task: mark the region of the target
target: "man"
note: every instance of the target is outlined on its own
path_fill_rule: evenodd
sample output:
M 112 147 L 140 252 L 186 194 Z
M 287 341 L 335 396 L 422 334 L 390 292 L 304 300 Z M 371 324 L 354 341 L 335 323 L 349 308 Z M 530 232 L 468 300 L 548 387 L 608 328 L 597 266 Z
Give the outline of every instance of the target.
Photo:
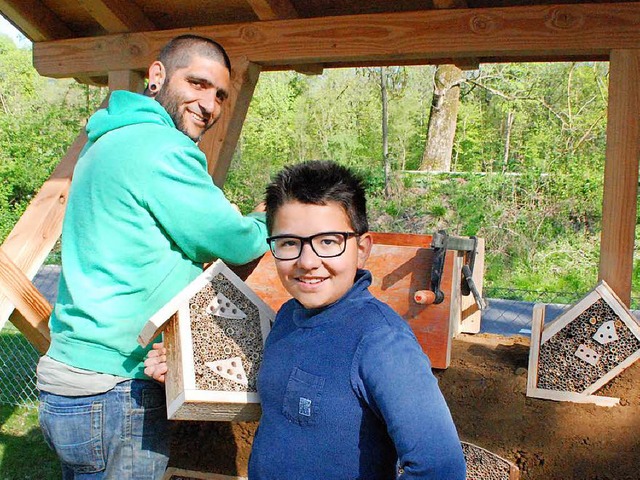
M 94 113 L 87 125 L 88 141 L 75 168 L 62 235 L 62 270 L 58 298 L 50 320 L 51 346 L 38 365 L 38 385 L 41 391 L 40 420 L 44 435 L 61 460 L 64 479 L 161 479 L 168 461 L 168 436 L 163 389 L 143 375 L 145 351 L 136 344 L 137 335 L 150 316 L 202 272 L 202 264 L 218 258 L 241 265 L 263 254 L 267 247 L 264 214 L 257 212 L 243 217 L 214 184 L 207 172 L 206 159 L 195 143 L 219 118 L 230 87 L 230 62 L 222 46 L 208 39 L 187 34 L 169 42 L 148 69 L 149 84 L 144 96 L 124 91 L 113 91 L 107 108 Z

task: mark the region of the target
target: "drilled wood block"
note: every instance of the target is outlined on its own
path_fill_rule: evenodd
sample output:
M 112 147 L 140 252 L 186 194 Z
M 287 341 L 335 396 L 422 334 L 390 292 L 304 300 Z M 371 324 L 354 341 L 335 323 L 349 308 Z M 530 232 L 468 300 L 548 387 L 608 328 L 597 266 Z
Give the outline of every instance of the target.
M 471 443 L 461 442 L 462 447 L 467 467 L 467 471 L 466 480 L 517 480 L 521 477 L 517 466 L 511 462 L 489 451 Z
M 597 404 L 609 406 L 617 404 L 619 399 L 591 395 L 640 357 L 640 323 L 603 280 L 597 287 L 553 322 L 542 328 L 543 319 L 534 320 L 531 343 L 529 377 L 527 395 L 534 397 Z
M 220 260 L 212 265 L 151 318 L 139 336 L 139 342 L 144 346 L 151 341 L 164 329 L 164 341 L 168 351 L 166 386 L 168 418 L 179 420 L 246 421 L 259 419 L 260 409 L 256 385 L 258 371 L 262 358 L 263 346 L 275 316 L 273 310 L 265 303 L 234 273 Z

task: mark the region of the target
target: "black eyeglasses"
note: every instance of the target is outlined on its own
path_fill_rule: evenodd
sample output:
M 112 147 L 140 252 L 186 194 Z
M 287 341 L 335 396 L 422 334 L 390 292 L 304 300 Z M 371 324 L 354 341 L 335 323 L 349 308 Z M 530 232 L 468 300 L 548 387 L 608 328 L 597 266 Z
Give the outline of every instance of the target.
M 354 232 L 323 232 L 310 236 L 304 237 L 292 235 L 280 235 L 268 237 L 266 240 L 274 257 L 279 260 L 293 260 L 300 257 L 304 244 L 308 243 L 317 256 L 323 258 L 328 258 L 340 256 L 345 252 L 347 241 L 350 237 L 358 237 L 359 235 Z

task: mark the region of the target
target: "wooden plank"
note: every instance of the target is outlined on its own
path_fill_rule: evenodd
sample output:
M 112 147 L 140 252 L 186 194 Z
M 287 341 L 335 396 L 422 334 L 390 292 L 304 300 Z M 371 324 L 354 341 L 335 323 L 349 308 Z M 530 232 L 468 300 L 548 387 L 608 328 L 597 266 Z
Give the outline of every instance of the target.
M 601 59 L 615 49 L 632 49 L 640 46 L 640 3 L 613 3 L 609 4 L 578 4 L 422 11 L 269 21 L 201 27 L 36 43 L 34 47 L 34 64 L 41 75 L 56 77 L 67 77 L 81 74 L 103 74 L 109 70 L 126 69 L 137 70 L 145 68 L 152 62 L 162 46 L 176 35 L 186 33 L 199 34 L 215 38 L 223 44 L 233 58 L 244 57 L 250 62 L 271 66 L 317 63 L 384 62 L 396 63 L 411 60 L 419 60 L 426 64 L 431 59 L 492 58 L 496 61 L 512 61 L 535 56 L 565 60 L 573 57 Z
M 594 303 L 601 298 L 600 294 L 594 289 L 570 308 L 562 313 L 545 327 L 542 333 L 541 344 L 547 343 L 547 341 L 571 322 Z
M 148 19 L 142 10 L 134 2 L 123 0 L 76 0 L 108 33 L 117 33 L 134 32 L 155 30 L 156 28 L 152 21 Z
M 260 67 L 256 64 L 249 62 L 244 58 L 236 58 L 232 60 L 231 84 L 230 95 L 223 105 L 223 114 L 214 127 L 205 133 L 199 144 L 200 149 L 204 152 L 207 157 L 209 172 L 213 179 L 215 184 L 223 187 L 242 128 L 260 73 Z
M 463 9 L 470 8 L 466 0 L 433 0 L 433 5 L 435 9 Z M 477 70 L 479 67 L 479 62 L 477 58 L 471 57 L 473 58 L 466 58 L 456 59 L 453 63 L 456 67 L 462 70 Z
M 609 92 L 606 157 L 605 168 L 599 274 L 599 279 L 604 280 L 628 307 L 630 305 L 637 203 L 638 170 L 640 159 L 640 50 L 613 50 L 610 57 Z
M 535 304 L 533 309 L 532 322 L 532 327 L 527 378 L 527 394 L 537 388 L 538 378 L 539 354 L 539 350 L 541 342 L 541 337 L 544 326 L 545 312 L 545 304 Z
M 640 349 L 635 352 L 592 384 L 581 393 L 587 395 L 595 393 L 599 389 L 634 363 L 640 358 Z
M 298 18 L 298 14 L 292 3 L 288 0 L 247 0 L 248 3 L 257 16 L 259 20 L 265 21 L 266 20 L 289 19 Z
M 15 26 L 26 36 L 31 40 L 35 42 L 75 37 L 74 33 L 61 21 L 59 17 L 40 0 L 0 0 L 0 12 L 7 18 L 11 18 L 11 23 Z
M 21 322 L 16 325 L 30 343 L 36 347 L 41 354 L 45 353 L 48 348 L 50 340 L 48 321 L 52 308 L 46 299 L 33 285 L 30 281 L 11 260 L 0 247 L 0 290 L 17 308 L 21 315 L 17 317 Z
M 108 85 L 110 92 L 116 90 L 125 90 L 133 92 L 142 93 L 145 87 L 145 73 L 143 72 L 126 70 L 110 71 L 108 77 Z
M 617 295 L 611 289 L 603 279 L 596 288 L 602 298 L 609 305 L 619 318 L 632 332 L 640 340 L 640 324 L 638 319 L 629 311 L 627 307 Z
M 528 391 L 527 396 L 536 398 L 560 401 L 567 401 L 577 403 L 591 403 L 600 406 L 612 407 L 619 404 L 619 399 L 617 398 L 594 395 L 587 395 L 571 392 L 558 391 L 535 388 L 529 393 Z
M 167 417 L 171 418 L 174 401 L 180 401 L 180 397 L 184 390 L 184 373 L 181 367 L 183 355 L 183 341 L 180 334 L 181 334 L 178 317 L 178 313 L 174 313 L 170 319 L 163 334 L 163 340 L 167 353 L 167 362 L 168 370 L 165 379 L 165 385 L 167 408 Z
M 231 476 L 214 473 L 194 471 L 195 470 L 189 470 L 173 467 L 169 467 L 165 472 L 162 480 L 175 480 L 179 479 L 184 480 L 247 480 L 247 477 Z
M 5 253 L 13 262 L 29 279 L 33 278 L 60 236 L 69 187 L 73 170 L 80 152 L 87 140 L 86 135 L 83 131 L 76 139 L 50 177 L 43 185 L 3 243 L 2 248 Z M 0 330 L 14 309 L 14 305 L 4 294 L 0 294 Z M 20 318 L 11 318 L 19 329 Z

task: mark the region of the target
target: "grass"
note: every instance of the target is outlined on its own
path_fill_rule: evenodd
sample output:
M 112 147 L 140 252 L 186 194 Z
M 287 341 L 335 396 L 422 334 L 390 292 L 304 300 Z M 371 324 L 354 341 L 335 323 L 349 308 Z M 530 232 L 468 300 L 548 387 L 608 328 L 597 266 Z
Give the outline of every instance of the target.
M 38 424 L 37 410 L 33 408 L 0 405 L 0 480 L 57 480 L 61 478 L 61 472 L 56 455 L 50 450 L 43 437 Z
M 43 437 L 39 426 L 36 405 L 37 393 L 34 379 L 38 353 L 12 325 L 7 325 L 0 334 L 0 402 L 4 403 L 0 407 L 0 480 L 57 480 L 61 478 L 61 472 L 56 455 L 50 450 Z M 31 407 L 11 405 L 12 403 L 20 403 Z

